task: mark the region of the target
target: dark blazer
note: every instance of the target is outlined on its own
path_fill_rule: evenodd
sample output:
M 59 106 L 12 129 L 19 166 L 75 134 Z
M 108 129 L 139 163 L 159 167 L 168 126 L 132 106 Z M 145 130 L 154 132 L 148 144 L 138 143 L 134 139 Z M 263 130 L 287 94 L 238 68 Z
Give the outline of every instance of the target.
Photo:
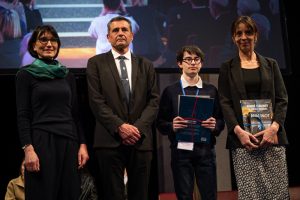
M 121 143 L 121 139 L 117 131 L 118 127 L 124 123 L 130 123 L 137 127 L 141 133 L 143 138 L 134 146 L 141 150 L 152 150 L 153 135 L 152 134 L 152 125 L 157 115 L 159 99 L 159 95 L 155 71 L 151 62 L 145 59 L 132 54 L 132 83 L 131 96 L 129 106 L 127 105 L 125 93 L 117 69 L 112 53 L 110 51 L 93 57 L 88 60 L 87 71 L 87 77 L 89 96 L 90 107 L 96 119 L 96 124 L 94 138 L 94 147 L 97 148 L 101 147 L 108 148 L 118 147 Z
M 228 134 L 226 148 L 237 148 L 242 146 L 239 140 L 233 131 L 235 126 L 240 125 L 243 129 L 242 115 L 240 103 L 240 100 L 247 99 L 247 94 L 245 89 L 239 57 L 236 57 L 222 64 L 219 74 L 218 86 L 220 101 L 222 107 L 223 113 L 228 130 Z M 288 144 L 286 133 L 284 128 L 284 124 L 287 110 L 288 100 L 287 92 L 285 86 L 278 64 L 274 59 L 268 58 L 257 54 L 258 59 L 260 66 L 261 81 L 260 98 L 263 99 L 271 99 L 274 113 L 273 120 L 280 124 L 280 128 L 277 134 L 279 144 L 283 145 Z

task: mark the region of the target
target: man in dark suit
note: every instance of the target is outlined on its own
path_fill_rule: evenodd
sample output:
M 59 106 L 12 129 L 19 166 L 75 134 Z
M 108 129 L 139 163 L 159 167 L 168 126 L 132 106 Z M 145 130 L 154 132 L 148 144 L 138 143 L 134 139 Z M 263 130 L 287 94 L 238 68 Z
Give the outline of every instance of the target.
M 87 67 L 87 76 L 89 96 L 91 109 L 96 119 L 96 123 L 94 139 L 94 145 L 96 158 L 99 165 L 99 170 L 101 186 L 101 191 L 100 195 L 103 199 L 118 200 L 124 200 L 124 182 L 123 178 L 125 167 L 128 175 L 128 200 L 148 200 L 148 186 L 152 155 L 152 145 L 153 141 L 152 128 L 158 109 L 159 95 L 154 68 L 150 61 L 132 54 L 129 50 L 129 44 L 133 41 L 133 36 L 130 21 L 122 16 L 112 18 L 108 24 L 108 32 L 107 37 L 112 46 L 112 51 L 97 55 L 89 59 Z M 124 77 L 124 70 L 127 75 Z

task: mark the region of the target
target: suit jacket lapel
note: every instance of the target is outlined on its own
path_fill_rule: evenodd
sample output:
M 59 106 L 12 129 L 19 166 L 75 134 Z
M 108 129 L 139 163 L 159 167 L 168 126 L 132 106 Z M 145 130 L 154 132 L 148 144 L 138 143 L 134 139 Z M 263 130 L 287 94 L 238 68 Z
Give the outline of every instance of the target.
M 257 55 L 260 67 L 261 80 L 261 84 L 260 97 L 263 98 L 268 98 L 268 93 L 269 95 L 271 85 L 269 84 L 273 81 L 268 80 L 271 78 L 269 74 L 271 69 L 266 59 L 260 55 L 256 53 Z M 240 60 L 239 57 L 237 57 L 233 59 L 232 64 L 231 63 L 232 68 L 231 73 L 232 71 L 232 77 L 237 89 L 238 89 L 240 96 L 241 99 L 248 99 L 245 87 L 240 64 Z
M 235 87 L 236 87 L 240 95 L 240 99 L 247 99 L 247 95 L 246 91 L 242 74 L 241 66 L 239 57 L 237 57 L 232 60 L 231 69 L 232 67 L 231 72 L 233 74 L 231 74 L 234 84 L 235 82 Z
M 111 52 L 111 51 L 107 53 L 107 63 L 109 67 L 109 68 L 111 71 L 111 73 L 115 80 L 119 88 L 122 88 L 123 87 L 121 82 L 120 77 L 118 72 L 117 67 L 115 63 L 115 60 Z
M 132 54 L 131 53 L 132 57 L 131 55 L 132 65 L 132 75 L 131 79 L 132 83 L 131 93 L 133 94 L 135 90 L 137 78 L 139 77 L 137 76 L 138 70 L 138 60 L 136 56 Z M 134 97 L 134 95 L 130 95 L 133 97 Z
M 112 53 L 111 52 L 111 51 L 107 53 L 107 63 L 112 75 L 113 76 L 116 83 L 119 89 L 120 93 L 120 99 L 122 99 L 126 98 L 126 95 L 122 84 L 121 81 L 119 73 L 117 69 L 117 67 L 115 63 L 115 60 Z M 127 103 L 124 103 L 124 107 L 126 108 L 126 112 L 128 110 Z
M 268 95 L 271 90 L 270 89 L 271 85 L 270 84 L 272 81 L 268 79 L 271 79 L 270 73 L 271 69 L 269 65 L 268 64 L 267 60 L 262 56 L 258 54 L 257 55 L 260 66 L 261 82 L 260 98 L 268 98 Z

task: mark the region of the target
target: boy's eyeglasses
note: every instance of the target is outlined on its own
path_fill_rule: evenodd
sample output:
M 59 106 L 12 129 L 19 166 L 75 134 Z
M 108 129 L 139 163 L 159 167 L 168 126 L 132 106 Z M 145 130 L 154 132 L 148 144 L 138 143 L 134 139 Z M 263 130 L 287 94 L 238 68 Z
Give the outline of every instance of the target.
M 188 58 L 184 58 L 183 61 L 184 62 L 186 62 L 188 64 L 192 64 L 193 60 L 195 64 L 197 64 L 201 63 L 201 58 L 199 57 L 192 58 L 190 57 L 186 57 Z

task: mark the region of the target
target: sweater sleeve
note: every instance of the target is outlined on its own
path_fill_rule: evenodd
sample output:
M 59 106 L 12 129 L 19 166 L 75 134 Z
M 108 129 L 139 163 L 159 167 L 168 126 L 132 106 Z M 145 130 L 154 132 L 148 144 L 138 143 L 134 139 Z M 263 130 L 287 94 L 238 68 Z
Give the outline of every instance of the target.
M 31 135 L 31 124 L 32 116 L 31 109 L 32 111 L 31 104 L 31 91 L 32 93 L 31 85 L 31 81 L 32 77 L 29 73 L 24 70 L 22 70 L 17 73 L 16 78 L 16 100 L 17 114 L 18 130 L 20 142 L 22 146 L 22 147 L 27 144 L 32 144 Z

